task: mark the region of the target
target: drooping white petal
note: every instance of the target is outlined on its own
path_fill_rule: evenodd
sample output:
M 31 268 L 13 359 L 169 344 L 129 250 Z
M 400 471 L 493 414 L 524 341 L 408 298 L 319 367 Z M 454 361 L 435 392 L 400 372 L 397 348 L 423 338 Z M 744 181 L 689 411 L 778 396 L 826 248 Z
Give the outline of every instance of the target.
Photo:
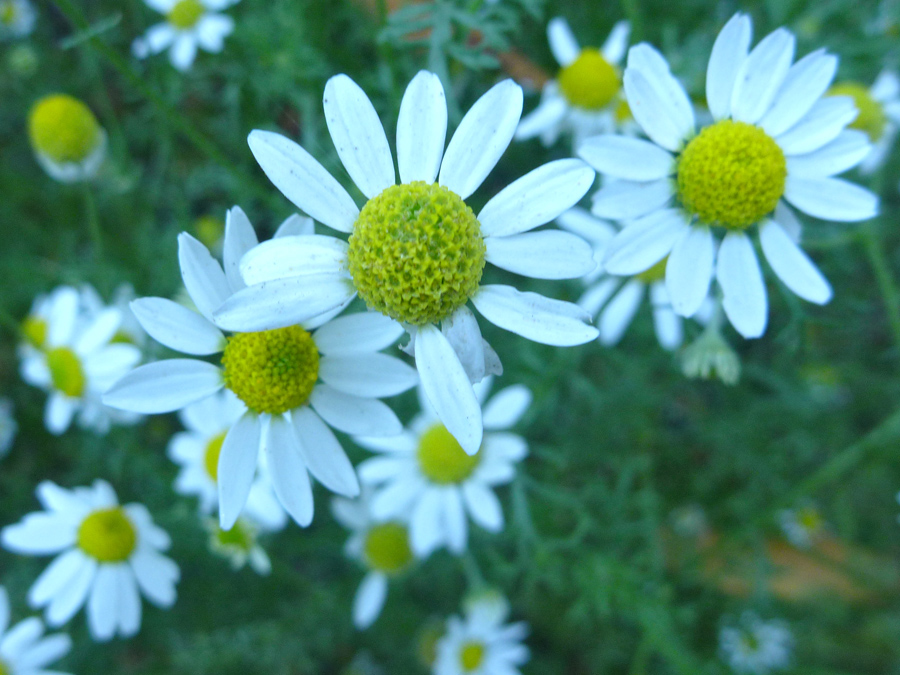
M 652 181 L 664 178 L 672 174 L 675 169 L 675 159 L 668 151 L 646 140 L 617 135 L 601 135 L 588 138 L 577 147 L 577 154 L 600 173 L 632 181 Z
M 808 154 L 791 156 L 787 158 L 787 165 L 788 175 L 798 178 L 822 178 L 839 174 L 859 164 L 872 150 L 867 133 L 854 129 L 846 129 L 837 138 L 819 149 Z
M 140 627 L 142 611 L 139 592 L 135 576 L 129 568 L 123 565 L 118 568 L 118 578 L 117 593 L 119 609 L 119 632 L 122 637 L 132 637 L 139 631 Z
M 458 555 L 465 551 L 468 535 L 468 524 L 460 490 L 455 485 L 442 488 L 443 513 L 446 529 L 448 548 L 454 553 Z
M 407 87 L 401 102 L 397 125 L 397 156 L 401 183 L 409 183 L 415 181 L 434 182 L 440 168 L 446 137 L 448 113 L 444 90 L 439 77 L 433 73 L 424 70 L 418 72 Z
M 507 429 L 515 425 L 522 417 L 532 402 L 532 392 L 522 384 L 507 387 L 496 394 L 489 400 L 483 411 L 483 422 L 486 430 L 500 430 Z
M 170 62 L 179 71 L 184 72 L 188 70 L 195 60 L 197 49 L 197 42 L 195 37 L 192 33 L 182 32 L 178 32 L 169 53 Z
M 402 426 L 395 414 L 387 405 L 377 399 L 354 396 L 338 391 L 324 384 L 318 384 L 313 390 L 310 396 L 310 403 L 315 411 L 331 426 L 345 433 L 356 435 L 375 436 L 390 436 L 400 433 Z
M 193 359 L 170 359 L 143 365 L 128 373 L 103 395 L 103 404 L 116 408 L 146 414 L 154 414 L 174 411 L 212 394 L 224 387 L 221 370 L 213 364 Z
M 736 75 L 731 104 L 731 114 L 734 119 L 752 124 L 756 124 L 770 108 L 791 66 L 796 44 L 793 34 L 785 28 L 778 28 L 761 40 L 745 59 Z
M 203 244 L 186 232 L 182 232 L 178 237 L 178 255 L 182 278 L 189 295 L 202 315 L 210 320 L 214 311 L 229 297 L 230 289 L 222 268 Z
M 610 182 L 593 195 L 591 212 L 596 216 L 618 220 L 629 220 L 639 218 L 652 212 L 667 207 L 675 194 L 675 187 L 672 178 L 665 178 L 648 182 L 637 182 L 622 180 Z
M 799 248 L 779 224 L 767 219 L 760 226 L 759 232 L 762 249 L 769 264 L 784 284 L 800 297 L 811 302 L 822 305 L 830 301 L 833 294 L 829 283 L 803 250 Z
M 791 208 L 782 200 L 780 200 L 775 210 L 773 219 L 781 226 L 792 240 L 797 244 L 801 243 L 803 227 L 799 219 Z
M 464 304 L 456 310 L 450 317 L 442 322 L 441 330 L 453 348 L 470 381 L 474 384 L 483 380 L 485 376 L 485 355 L 483 338 L 475 316 Z
M 485 239 L 486 251 L 485 259 L 492 264 L 505 270 L 533 278 L 544 279 L 563 279 L 578 278 L 592 271 L 595 266 L 592 249 L 589 244 L 579 237 L 566 232 L 550 230 L 500 237 L 490 237 Z
M 842 222 L 855 222 L 872 218 L 878 213 L 879 198 L 870 191 L 853 183 L 837 178 L 796 178 L 788 176 L 785 187 L 785 199 L 797 208 L 809 215 L 826 220 Z
M 225 231 L 223 249 L 223 263 L 224 271 L 232 291 L 240 290 L 245 284 L 241 276 L 239 265 L 243 256 L 259 243 L 255 231 L 246 214 L 239 206 L 234 206 L 227 212 L 226 217 Z
M 581 50 L 578 43 L 565 19 L 560 17 L 555 17 L 548 23 L 547 32 L 548 41 L 553 56 L 561 67 L 566 67 L 576 60 Z
M 499 501 L 494 492 L 482 483 L 475 481 L 469 481 L 462 485 L 462 494 L 468 511 L 474 521 L 489 532 L 498 532 L 503 529 L 504 521 L 502 509 Z
M 300 526 L 305 527 L 311 523 L 313 516 L 313 497 L 311 484 L 294 426 L 282 416 L 278 415 L 272 417 L 265 446 L 272 483 L 279 500 L 287 512 Z
M 191 355 L 208 355 L 220 352 L 224 349 L 226 341 L 221 331 L 205 317 L 179 304 L 165 298 L 149 297 L 132 301 L 130 307 L 135 317 L 147 333 L 158 342 L 171 349 Z
M 143 43 L 150 54 L 157 54 L 169 47 L 175 39 L 176 33 L 168 22 L 163 22 L 151 26 L 145 34 L 143 39 Z
M 299 442 L 300 453 L 313 477 L 334 493 L 353 498 L 359 495 L 360 491 L 359 483 L 354 469 L 342 447 L 333 433 L 316 413 L 305 406 L 294 410 L 291 414 L 294 432 Z
M 607 346 L 611 346 L 617 344 L 627 330 L 639 308 L 645 292 L 645 284 L 637 279 L 632 279 L 625 283 L 617 294 L 613 297 L 600 314 L 599 319 L 599 338 L 601 343 Z
M 683 234 L 688 226 L 683 213 L 676 208 L 658 210 L 630 223 L 611 241 L 606 250 L 605 267 L 610 274 L 629 276 L 645 271 L 664 258 Z
M 687 317 L 693 316 L 707 296 L 712 278 L 715 252 L 715 242 L 708 226 L 696 225 L 689 228 L 675 244 L 667 260 L 665 280 L 672 307 L 677 314 Z
M 435 549 L 441 545 L 447 536 L 443 513 L 444 507 L 441 490 L 432 488 L 426 490 L 416 504 L 412 511 L 409 529 L 410 539 L 410 546 L 418 557 L 426 557 Z
M 522 118 L 516 130 L 515 135 L 516 140 L 527 140 L 543 134 L 557 126 L 565 116 L 568 110 L 568 103 L 559 95 L 549 95 L 545 94 L 538 107 Z
M 213 53 L 217 53 L 221 52 L 224 46 L 224 38 L 231 34 L 234 28 L 234 20 L 229 16 L 221 14 L 209 13 L 198 20 L 195 30 L 199 46 L 206 51 Z
M 622 20 L 617 22 L 613 27 L 607 39 L 600 50 L 604 58 L 610 63 L 614 65 L 618 64 L 625 56 L 628 45 L 631 29 L 630 22 Z
M 255 476 L 261 440 L 261 422 L 256 414 L 248 411 L 237 420 L 228 431 L 222 444 L 217 467 L 217 483 L 219 502 L 219 521 L 222 529 L 229 530 L 233 527 L 245 505 Z
M 59 436 L 67 430 L 76 411 L 78 400 L 70 397 L 57 391 L 53 391 L 48 398 L 44 415 L 44 422 L 47 429 L 50 433 Z
M 823 48 L 807 55 L 791 67 L 770 109 L 759 121 L 759 125 L 769 136 L 778 136 L 789 129 L 808 113 L 816 102 L 826 91 L 830 85 L 837 70 L 838 60 L 836 56 L 826 53 Z
M 720 120 L 730 116 L 732 95 L 737 75 L 747 57 L 752 34 L 752 24 L 749 16 L 737 12 L 725 25 L 718 35 L 711 51 L 706 76 L 706 94 L 709 110 L 715 120 Z
M 598 283 L 587 290 L 576 303 L 592 316 L 596 316 L 600 309 L 618 288 L 621 277 L 610 276 L 603 279 Z
M 673 351 L 682 345 L 683 337 L 683 319 L 673 311 L 669 300 L 669 296 L 664 283 L 657 282 L 651 285 L 651 303 L 653 307 L 653 318 L 655 331 L 660 346 L 669 351 Z
M 775 139 L 779 146 L 786 155 L 799 155 L 811 152 L 820 148 L 835 139 L 856 117 L 858 113 L 852 98 L 845 96 L 828 96 L 817 101 L 807 115 L 786 132 Z
M 313 336 L 316 346 L 323 355 L 334 356 L 356 354 L 379 351 L 395 343 L 404 333 L 403 327 L 391 318 L 376 312 L 359 312 L 334 319 L 317 330 Z
M 352 613 L 354 626 L 359 630 L 363 630 L 371 626 L 380 614 L 387 596 L 388 584 L 386 576 L 379 572 L 369 572 L 364 578 L 360 585 L 354 598 Z
M 93 640 L 100 642 L 107 641 L 112 638 L 117 624 L 118 614 L 115 565 L 105 564 L 99 566 L 88 600 L 87 611 L 88 624 Z
M 319 376 L 323 381 L 339 391 L 353 395 L 368 398 L 378 398 L 397 395 L 413 387 L 417 382 L 416 371 L 398 358 L 376 352 L 372 353 L 324 356 L 320 359 Z
M 742 232 L 729 232 L 725 237 L 719 249 L 717 265 L 717 279 L 723 293 L 723 308 L 729 320 L 738 332 L 746 338 L 760 337 L 765 331 L 768 311 L 766 290 L 758 261 L 749 237 Z
M 240 273 L 247 285 L 253 285 L 281 278 L 329 273 L 333 274 L 345 271 L 347 266 L 347 243 L 337 238 L 323 235 L 306 235 L 272 239 L 255 247 L 244 255 L 240 263 Z
M 171 607 L 175 602 L 177 596 L 175 586 L 176 582 L 180 579 L 180 571 L 177 565 L 170 559 L 162 555 L 149 547 L 143 547 L 138 549 L 129 561 L 140 589 L 144 596 L 152 603 L 159 607 L 166 608 Z
M 66 623 L 80 608 L 87 598 L 92 584 L 95 578 L 98 565 L 96 561 L 88 557 L 84 557 L 78 571 L 67 585 L 53 597 L 47 606 L 46 619 L 48 624 L 55 627 Z
M 293 214 L 284 220 L 278 228 L 273 236 L 275 239 L 283 237 L 294 236 L 302 236 L 315 234 L 314 222 L 311 218 Z

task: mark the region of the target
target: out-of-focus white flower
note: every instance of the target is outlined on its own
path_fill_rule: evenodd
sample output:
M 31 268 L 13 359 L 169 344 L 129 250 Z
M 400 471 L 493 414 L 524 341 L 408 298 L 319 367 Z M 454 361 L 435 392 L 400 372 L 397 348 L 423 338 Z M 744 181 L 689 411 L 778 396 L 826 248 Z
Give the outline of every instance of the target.
M 6 398 L 0 398 L 0 459 L 8 453 L 17 435 L 18 426 L 13 413 L 13 408 L 12 401 Z
M 778 521 L 785 536 L 791 544 L 799 548 L 809 548 L 825 533 L 826 524 L 819 510 L 812 503 L 807 503 L 792 509 L 781 510 L 778 515 Z
M 867 133 L 873 148 L 859 164 L 859 171 L 864 174 L 874 173 L 883 165 L 893 147 L 900 124 L 900 78 L 896 72 L 886 69 L 879 74 L 872 86 L 868 88 L 857 82 L 841 82 L 832 87 L 829 91 L 830 96 L 848 96 L 852 98 L 858 111 L 857 117 L 848 127 Z
M 251 568 L 258 574 L 264 576 L 269 574 L 271 570 L 271 562 L 267 554 L 258 541 L 260 529 L 256 522 L 248 518 L 239 517 L 230 530 L 222 530 L 217 519 L 210 518 L 204 519 L 204 525 L 210 535 L 209 544 L 212 552 L 229 560 L 233 570 L 240 570 L 249 562 Z
M 0 587 L 0 672 L 4 675 L 68 675 L 70 674 L 47 670 L 46 667 L 67 654 L 71 648 L 71 640 L 68 635 L 62 634 L 44 635 L 44 627 L 40 619 L 32 617 L 10 626 L 11 610 L 6 588 Z
M 55 180 L 65 183 L 84 181 L 95 176 L 106 154 L 107 136 L 91 110 L 80 100 L 66 94 L 51 94 L 39 100 L 31 109 L 28 122 L 29 138 L 38 163 Z
M 736 626 L 723 627 L 719 634 L 719 644 L 723 660 L 737 673 L 747 673 L 751 675 L 762 675 L 777 670 L 781 670 L 789 666 L 793 645 L 792 634 L 784 623 L 776 620 L 764 621 L 754 613 L 749 611 L 744 613 Z
M 29 0 L 0 0 L 0 41 L 24 37 L 28 35 L 33 31 L 37 18 L 37 13 Z

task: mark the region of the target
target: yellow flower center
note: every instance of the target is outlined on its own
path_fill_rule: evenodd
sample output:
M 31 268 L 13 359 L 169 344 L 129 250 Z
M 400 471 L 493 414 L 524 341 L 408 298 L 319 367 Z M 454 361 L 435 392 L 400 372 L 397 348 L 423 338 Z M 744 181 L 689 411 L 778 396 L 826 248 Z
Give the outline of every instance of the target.
M 442 424 L 438 423 L 428 429 L 420 438 L 417 454 L 420 469 L 425 476 L 433 482 L 439 484 L 454 484 L 461 483 L 471 475 L 479 463 L 481 458 L 479 453 L 470 456 L 463 450 L 458 442 L 446 429 Z
M 219 458 L 226 433 L 224 432 L 210 439 L 206 446 L 204 458 L 204 464 L 207 474 L 213 482 L 217 482 L 218 468 L 218 464 Z
M 648 285 L 662 280 L 665 278 L 666 267 L 668 256 L 667 256 L 661 260 L 650 268 L 639 274 L 634 277 Z
M 602 109 L 610 103 L 621 88 L 619 74 L 613 65 L 609 63 L 596 48 L 584 48 L 576 60 L 560 70 L 558 77 L 559 87 L 566 99 L 574 106 L 594 111 Z
M 478 288 L 484 266 L 485 246 L 476 215 L 457 194 L 439 185 L 416 181 L 390 187 L 366 203 L 361 211 L 349 240 L 348 262 L 351 275 L 359 294 L 369 306 L 399 321 L 417 325 L 435 323 L 446 318 L 467 301 Z
M 760 641 L 754 633 L 747 631 L 745 631 L 741 637 L 740 644 L 740 648 L 744 654 L 755 654 L 760 648 Z
M 111 344 L 136 344 L 132 336 L 126 332 L 122 330 L 117 330 L 113 336 L 110 341 Z
M 822 522 L 821 516 L 815 508 L 810 507 L 802 508 L 797 515 L 797 521 L 807 532 L 812 533 L 818 531 L 821 526 Z
M 396 574 L 405 569 L 413 561 L 413 555 L 409 543 L 408 528 L 399 522 L 387 522 L 372 527 L 367 533 L 364 548 L 364 556 L 369 567 L 375 570 L 390 574 Z
M 11 670 L 7 667 L 3 661 L 4 660 L 0 660 L 0 675 L 11 675 Z
M 705 128 L 690 141 L 678 160 L 677 177 L 677 194 L 684 208 L 703 222 L 737 230 L 745 229 L 773 211 L 784 191 L 787 172 L 784 154 L 772 138 L 761 129 L 747 123 L 724 120 Z
M 258 413 L 280 414 L 306 403 L 318 378 L 319 356 L 316 346 L 309 333 L 299 325 L 267 331 L 236 334 L 229 338 L 222 357 L 225 386 L 237 395 L 251 411 Z
M 71 96 L 60 94 L 55 94 L 43 98 L 34 105 L 30 113 L 29 122 L 29 133 L 32 146 L 38 152 L 59 163 L 70 162 L 80 162 L 86 159 L 96 147 L 100 140 L 101 131 L 95 116 L 85 104 Z
M 21 333 L 26 341 L 36 348 L 40 349 L 44 346 L 47 336 L 48 329 L 47 322 L 43 319 L 37 316 L 29 315 L 24 320 L 21 327 Z
M 197 0 L 179 0 L 168 13 L 166 18 L 171 25 L 177 29 L 184 30 L 191 28 L 196 24 L 206 11 L 202 3 Z
M 254 532 L 239 518 L 230 530 L 223 530 L 217 524 L 214 534 L 215 543 L 224 550 L 232 550 L 237 549 L 243 552 L 249 553 L 255 545 L 256 541 Z
M 79 358 L 72 350 L 66 347 L 59 347 L 48 352 L 47 357 L 48 366 L 54 388 L 70 397 L 77 398 L 83 394 L 86 382 Z
M 18 14 L 17 8 L 14 2 L 10 1 L 0 3 L 0 23 L 7 25 L 11 25 L 16 21 Z M 2 663 L 0 663 L 0 675 L 6 675 L 6 672 L 3 667 Z
M 829 90 L 828 94 L 834 96 L 848 96 L 852 98 L 858 111 L 858 116 L 848 127 L 860 130 L 866 133 L 872 142 L 879 140 L 884 132 L 887 122 L 887 118 L 882 104 L 872 98 L 867 88 L 859 83 L 849 82 L 836 85 Z
M 484 659 L 485 651 L 485 647 L 483 643 L 475 641 L 468 641 L 461 646 L 460 655 L 460 661 L 462 668 L 465 672 L 470 672 L 474 671 L 480 667 Z
M 137 541 L 137 534 L 134 526 L 121 507 L 116 507 L 92 512 L 81 524 L 77 534 L 77 545 L 84 553 L 100 562 L 111 563 L 122 562 L 128 559 L 135 548 Z
M 620 97 L 615 107 L 615 119 L 618 124 L 621 124 L 634 118 L 633 117 L 630 107 L 627 101 L 624 97 Z
M 198 238 L 207 248 L 211 248 L 220 242 L 224 234 L 224 224 L 222 220 L 213 216 L 205 215 L 197 218 L 193 226 Z

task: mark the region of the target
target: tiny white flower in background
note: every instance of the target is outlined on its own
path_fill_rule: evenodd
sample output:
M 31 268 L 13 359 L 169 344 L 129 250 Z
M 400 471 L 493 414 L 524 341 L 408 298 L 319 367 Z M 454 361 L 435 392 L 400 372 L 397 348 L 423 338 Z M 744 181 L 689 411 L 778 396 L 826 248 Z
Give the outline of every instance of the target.
M 81 101 L 69 95 L 57 93 L 45 96 L 36 102 L 30 110 L 28 122 L 29 139 L 37 161 L 52 179 L 65 183 L 70 183 L 89 180 L 96 175 L 106 155 L 107 135 L 90 109 Z
M 211 53 L 222 52 L 225 38 L 234 30 L 234 19 L 219 12 L 237 3 L 240 0 L 145 0 L 147 6 L 165 16 L 166 21 L 152 26 L 143 37 L 137 38 L 132 45 L 132 52 L 138 58 L 142 59 L 152 54 L 157 54 L 169 48 L 170 63 L 180 71 L 187 71 L 194 62 L 198 48 Z
M 361 463 L 359 467 L 360 481 L 375 488 L 371 506 L 373 516 L 383 519 L 409 515 L 412 549 L 421 558 L 444 545 L 457 555 L 466 549 L 468 538 L 468 518 L 490 532 L 500 532 L 504 526 L 503 511 L 493 488 L 510 482 L 515 477 L 515 465 L 526 457 L 529 448 L 523 438 L 508 431 L 519 421 L 531 402 L 531 392 L 522 385 L 514 385 L 497 392 L 484 406 L 484 426 L 486 431 L 479 451 L 473 455 L 467 454 L 449 433 L 429 404 L 425 393 L 419 388 L 421 412 L 401 435 L 388 438 L 355 438 L 359 444 L 380 454 Z M 476 386 L 480 402 L 486 397 L 492 378 L 486 378 Z
M 848 96 L 852 98 L 859 114 L 849 127 L 866 133 L 872 144 L 872 149 L 859 165 L 860 172 L 864 174 L 874 173 L 884 164 L 894 144 L 900 123 L 900 78 L 896 72 L 889 70 L 883 70 L 870 88 L 856 82 L 841 82 L 832 87 L 827 94 L 834 96 Z
M 68 635 L 62 634 L 44 635 L 44 627 L 40 619 L 33 617 L 25 619 L 11 626 L 11 609 L 6 589 L 0 585 L 0 672 L 4 675 L 69 675 L 56 671 L 46 670 L 46 667 L 66 655 L 71 650 L 71 640 Z
M 346 190 L 306 150 L 280 134 L 257 130 L 249 135 L 251 151 L 271 181 L 292 202 L 325 225 L 350 235 L 348 241 L 322 236 L 268 242 L 248 253 L 239 266 L 248 288 L 235 294 L 214 314 L 218 326 L 230 330 L 267 330 L 304 321 L 324 312 L 339 311 L 358 294 L 370 307 L 404 324 L 412 337 L 409 345 L 429 401 L 449 431 L 471 455 L 480 447 L 483 431 L 481 411 L 471 384 L 502 370 L 496 354 L 484 340 L 469 301 L 490 323 L 546 345 L 567 346 L 588 342 L 598 335 L 580 307 L 505 285 L 481 285 L 485 261 L 517 274 L 544 279 L 579 278 L 594 266 L 589 245 L 572 234 L 555 230 L 529 231 L 548 222 L 578 202 L 594 181 L 594 172 L 580 160 L 568 159 L 547 163 L 503 189 L 476 215 L 464 201 L 482 184 L 511 141 L 522 110 L 523 90 L 509 79 L 496 84 L 469 109 L 444 151 L 448 112 L 443 88 L 437 75 L 421 70 L 408 85 L 401 103 L 397 128 L 398 184 L 387 135 L 365 92 L 345 74 L 332 77 L 325 86 L 324 109 L 329 131 L 344 168 L 368 200 L 361 211 Z
M 622 124 L 632 120 L 621 91 L 621 74 L 619 65 L 627 50 L 630 31 L 630 22 L 622 21 L 616 23 L 601 50 L 580 47 L 565 19 L 557 17 L 549 22 L 547 32 L 550 48 L 561 69 L 556 79 L 550 81 L 544 86 L 539 106 L 521 120 L 516 131 L 516 140 L 523 140 L 539 137 L 544 145 L 552 145 L 563 132 L 572 132 L 574 145 L 595 134 L 615 132 Z
M 650 140 L 604 135 L 586 140 L 577 153 L 604 175 L 614 178 L 595 196 L 592 211 L 597 216 L 623 221 L 626 227 L 608 245 L 604 265 L 609 274 L 635 275 L 666 259 L 666 287 L 676 314 L 692 317 L 707 297 L 711 279 L 716 278 L 721 289 L 725 314 L 736 330 L 748 339 L 763 335 L 768 320 L 768 301 L 760 265 L 747 229 L 757 225 L 763 254 L 775 273 L 792 292 L 811 302 L 824 305 L 832 298 L 832 287 L 798 245 L 800 225 L 786 202 L 812 217 L 850 223 L 875 216 L 879 199 L 868 190 L 834 176 L 859 164 L 871 149 L 867 135 L 847 127 L 858 114 L 851 97 L 824 97 L 837 69 L 837 58 L 820 49 L 794 63 L 795 37 L 783 27 L 773 31 L 750 52 L 752 26 L 749 16 L 737 13 L 718 34 L 709 62 L 706 86 L 707 100 L 714 122 L 697 133 L 692 103 L 660 53 L 645 43 L 630 48 L 623 84 L 632 113 Z M 720 243 L 712 231 L 724 234 Z
M 747 673 L 751 675 L 764 675 L 769 672 L 787 668 L 790 662 L 793 644 L 792 634 L 784 623 L 776 620 L 764 621 L 752 612 L 745 612 L 736 626 L 723 627 L 719 634 L 719 645 L 723 660 L 737 673 Z
M 213 311 L 245 285 L 238 271 L 238 260 L 259 243 L 245 212 L 236 206 L 228 212 L 224 248 L 224 269 L 201 243 L 184 232 L 179 237 L 179 258 L 183 280 L 197 312 L 164 298 L 142 298 L 131 303 L 134 312 L 147 334 L 171 349 L 199 357 L 222 353 L 221 366 L 199 359 L 169 359 L 141 366 L 115 384 L 104 397 L 105 403 L 125 410 L 153 414 L 179 410 L 227 388 L 248 408 L 228 429 L 220 449 L 217 472 L 220 525 L 229 530 L 246 504 L 254 482 L 261 448 L 265 451 L 273 488 L 283 507 L 300 526 L 308 526 L 313 516 L 313 496 L 309 473 L 331 491 L 354 497 L 360 490 L 355 471 L 330 426 L 350 434 L 395 435 L 402 428 L 395 414 L 379 398 L 398 394 L 416 385 L 416 371 L 398 359 L 378 352 L 401 337 L 402 326 L 377 313 L 357 313 L 329 321 L 334 312 L 274 330 L 234 334 L 228 338 L 211 322 Z M 280 227 L 275 237 L 290 243 L 314 238 L 311 220 L 293 216 Z
M 7 455 L 14 442 L 18 429 L 18 425 L 14 417 L 12 401 L 7 398 L 0 398 L 0 458 Z
M 37 13 L 29 0 L 0 0 L 0 41 L 24 37 L 30 34 L 34 29 L 37 18 Z
M 47 480 L 38 485 L 37 496 L 46 511 L 28 514 L 20 523 L 5 527 L 0 533 L 0 541 L 7 550 L 24 555 L 57 555 L 29 590 L 28 601 L 33 608 L 46 608 L 45 617 L 48 624 L 55 627 L 67 622 L 86 604 L 89 632 L 96 641 L 107 641 L 117 634 L 127 638 L 137 633 L 141 623 L 141 594 L 157 607 L 168 608 L 174 604 L 176 597 L 175 585 L 180 577 L 179 568 L 174 562 L 160 553 L 170 547 L 170 537 L 154 524 L 146 507 L 136 503 L 120 506 L 114 490 L 106 481 L 96 480 L 92 487 L 79 487 L 68 491 Z
M 250 566 L 258 575 L 265 576 L 271 572 L 271 562 L 266 552 L 258 542 L 258 536 L 261 530 L 260 526 L 251 518 L 239 517 L 233 526 L 228 530 L 223 530 L 216 519 L 208 518 L 204 520 L 204 526 L 210 534 L 209 543 L 212 552 L 229 560 L 233 571 L 241 570 L 248 562 Z
M 807 503 L 792 509 L 781 510 L 778 515 L 778 522 L 785 536 L 791 544 L 799 548 L 809 548 L 825 534 L 826 524 L 820 512 L 813 504 Z

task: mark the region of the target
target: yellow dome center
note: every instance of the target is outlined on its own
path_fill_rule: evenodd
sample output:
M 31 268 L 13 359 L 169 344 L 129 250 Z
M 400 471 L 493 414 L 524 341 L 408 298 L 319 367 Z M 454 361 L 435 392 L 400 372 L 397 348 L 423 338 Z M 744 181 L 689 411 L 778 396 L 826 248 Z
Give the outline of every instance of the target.
M 480 452 L 470 456 L 463 450 L 458 442 L 446 429 L 442 424 L 438 423 L 428 429 L 420 438 L 417 454 L 420 469 L 425 476 L 434 483 L 441 484 L 454 484 L 461 483 L 471 475 L 481 460 Z
M 822 527 L 822 519 L 817 509 L 810 507 L 804 507 L 797 513 L 797 520 L 803 529 L 810 533 L 815 533 Z
M 722 120 L 706 128 L 690 141 L 678 160 L 677 175 L 677 194 L 684 208 L 703 222 L 737 230 L 745 229 L 773 211 L 784 191 L 787 172 L 784 154 L 774 140 L 758 127 L 741 122 Z
M 0 675 L 11 675 L 11 670 L 7 667 L 2 659 L 0 659 Z
M 205 215 L 196 219 L 194 223 L 194 229 L 198 239 L 208 248 L 212 248 L 218 244 L 222 239 L 224 235 L 224 222 L 220 219 L 210 215 Z
M 656 282 L 661 281 L 665 278 L 666 267 L 668 256 L 667 256 L 640 274 L 635 275 L 635 278 L 648 285 Z
M 372 527 L 367 533 L 364 548 L 364 558 L 371 569 L 390 574 L 396 574 L 406 568 L 413 560 L 413 556 L 409 543 L 408 528 L 399 522 L 387 522 Z
M 835 85 L 829 90 L 828 94 L 834 96 L 847 96 L 852 97 L 859 114 L 848 127 L 866 132 L 872 142 L 879 140 L 883 133 L 887 124 L 887 117 L 881 103 L 873 99 L 867 88 L 859 83 L 848 82 Z
M 34 347 L 40 349 L 44 346 L 47 336 L 48 326 L 45 320 L 37 316 L 29 315 L 24 320 L 21 327 L 21 332 L 25 340 Z
M 38 152 L 59 163 L 84 161 L 97 146 L 100 141 L 101 131 L 95 116 L 84 103 L 68 95 L 56 94 L 45 97 L 37 102 L 31 110 L 29 120 L 29 133 L 32 146 Z
M 460 662 L 462 669 L 466 672 L 471 672 L 476 670 L 482 665 L 486 651 L 483 643 L 475 641 L 467 641 L 461 646 L 460 653 Z
M 467 301 L 477 290 L 484 266 L 485 246 L 476 215 L 457 194 L 439 185 L 417 181 L 390 187 L 366 203 L 361 211 L 349 240 L 348 262 L 351 275 L 359 294 L 369 306 L 397 320 L 415 325 L 434 323 L 446 318 Z
M 81 524 L 77 534 L 77 544 L 80 549 L 89 556 L 102 563 L 111 563 L 122 562 L 128 559 L 135 548 L 137 541 L 136 529 L 121 506 L 92 512 Z
M 202 3 L 197 0 L 179 0 L 167 14 L 167 21 L 174 27 L 181 30 L 185 30 L 193 27 L 203 15 L 206 10 Z
M 71 397 L 76 398 L 80 397 L 84 392 L 86 381 L 79 358 L 72 350 L 66 347 L 60 347 L 47 352 L 47 362 L 54 388 Z
M 606 60 L 598 50 L 593 48 L 584 48 L 575 61 L 561 69 L 558 76 L 559 87 L 568 102 L 574 106 L 593 111 L 599 110 L 607 106 L 620 90 L 620 79 L 616 68 Z
M 213 482 L 217 482 L 219 456 L 220 456 L 222 447 L 226 434 L 225 431 L 211 438 L 208 442 L 205 450 L 204 459 L 204 466 L 207 474 Z
M 213 535 L 216 545 L 222 549 L 227 550 L 240 550 L 241 552 L 248 553 L 252 550 L 256 543 L 255 533 L 247 525 L 243 520 L 239 518 L 230 530 L 224 530 L 216 523 Z
M 10 0 L 4 2 L 0 2 L 0 23 L 7 25 L 11 25 L 18 19 L 18 10 L 15 3 Z M 6 675 L 2 662 L 0 662 L 0 675 Z

